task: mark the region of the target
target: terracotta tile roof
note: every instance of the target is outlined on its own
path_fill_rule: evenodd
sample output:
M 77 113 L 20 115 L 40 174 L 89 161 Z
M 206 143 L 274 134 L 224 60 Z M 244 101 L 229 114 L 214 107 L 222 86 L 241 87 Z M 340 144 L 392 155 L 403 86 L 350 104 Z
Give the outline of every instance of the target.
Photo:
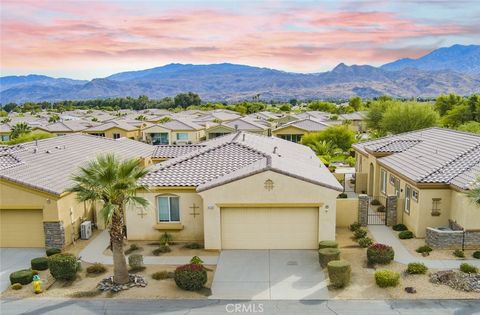
M 164 123 L 158 124 L 158 125 L 167 129 L 174 130 L 199 130 L 204 128 L 198 124 L 195 123 L 185 119 L 182 120 L 178 119 L 173 119 L 169 121 Z
M 85 129 L 85 131 L 90 132 L 100 132 L 108 130 L 115 127 L 126 131 L 133 131 L 138 130 L 138 128 L 126 122 L 122 121 L 111 121 L 95 126 L 93 126 L 87 129 Z
M 194 151 L 198 150 L 206 146 L 203 145 L 156 145 L 152 155 L 152 158 L 174 158 L 185 154 Z
M 274 130 L 280 130 L 291 126 L 310 132 L 320 131 L 325 129 L 330 126 L 326 123 L 313 118 L 304 118 L 306 119 L 302 119 L 294 121 L 284 124 Z

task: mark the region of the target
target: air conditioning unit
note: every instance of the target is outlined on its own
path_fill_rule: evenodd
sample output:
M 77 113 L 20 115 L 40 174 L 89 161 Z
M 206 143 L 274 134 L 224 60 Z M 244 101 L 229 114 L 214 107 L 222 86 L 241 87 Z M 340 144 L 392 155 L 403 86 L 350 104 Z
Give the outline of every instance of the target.
M 81 231 L 81 239 L 86 240 L 88 240 L 92 235 L 92 222 L 90 221 L 85 221 L 80 225 Z

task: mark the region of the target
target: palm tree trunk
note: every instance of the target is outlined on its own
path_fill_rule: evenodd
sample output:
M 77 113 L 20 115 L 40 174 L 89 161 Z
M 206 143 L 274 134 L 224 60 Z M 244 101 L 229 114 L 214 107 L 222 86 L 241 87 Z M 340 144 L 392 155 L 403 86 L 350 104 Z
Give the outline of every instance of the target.
M 124 236 L 123 229 L 124 222 L 123 217 L 123 211 L 120 211 L 113 213 L 110 231 L 110 237 L 112 245 L 113 258 L 114 270 L 114 276 L 113 281 L 117 284 L 125 284 L 129 282 L 129 278 L 125 255 L 124 256 L 123 241 Z

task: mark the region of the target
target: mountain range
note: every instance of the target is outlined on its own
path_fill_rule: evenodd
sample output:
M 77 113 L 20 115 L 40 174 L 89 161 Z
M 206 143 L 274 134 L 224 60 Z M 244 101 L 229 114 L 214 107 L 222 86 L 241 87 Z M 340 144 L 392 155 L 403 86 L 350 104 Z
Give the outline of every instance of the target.
M 454 45 L 450 47 L 437 49 L 418 59 L 405 58 L 377 67 L 366 65 L 355 65 L 347 66 L 343 62 L 330 71 L 310 74 L 288 72 L 271 69 L 226 63 L 203 65 L 181 64 L 171 64 L 146 70 L 123 72 L 88 81 L 63 78 L 54 78 L 42 75 L 10 76 L 0 77 L 0 103 L 5 104 L 11 102 L 77 100 L 146 95 L 151 98 L 160 98 L 190 91 L 198 93 L 203 100 L 212 101 L 236 101 L 250 99 L 259 93 L 262 100 L 314 99 L 333 99 L 346 98 L 356 95 L 367 98 L 385 95 L 396 97 L 433 97 L 439 94 L 451 92 L 464 95 L 480 92 L 480 45 Z

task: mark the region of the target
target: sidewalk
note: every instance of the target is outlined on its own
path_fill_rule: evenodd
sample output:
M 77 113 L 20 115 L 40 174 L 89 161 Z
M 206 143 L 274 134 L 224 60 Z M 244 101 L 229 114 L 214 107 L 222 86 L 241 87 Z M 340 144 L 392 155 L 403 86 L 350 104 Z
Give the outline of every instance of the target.
M 480 260 L 476 259 L 450 260 L 430 260 L 413 256 L 403 245 L 398 238 L 390 228 L 384 225 L 369 225 L 368 228 L 376 242 L 388 245 L 393 247 L 395 254 L 394 260 L 400 263 L 405 264 L 416 262 L 424 263 L 428 268 L 439 269 L 458 269 L 461 263 L 468 263 L 480 267 Z
M 103 254 L 104 250 L 109 246 L 109 235 L 107 230 L 102 232 L 87 245 L 80 253 L 81 260 L 90 263 L 94 263 L 96 262 L 104 264 L 113 264 L 113 256 L 108 256 Z M 192 257 L 188 256 L 144 256 L 144 265 L 181 265 L 189 263 Z M 201 256 L 200 258 L 203 260 L 205 265 L 217 265 L 218 256 Z

